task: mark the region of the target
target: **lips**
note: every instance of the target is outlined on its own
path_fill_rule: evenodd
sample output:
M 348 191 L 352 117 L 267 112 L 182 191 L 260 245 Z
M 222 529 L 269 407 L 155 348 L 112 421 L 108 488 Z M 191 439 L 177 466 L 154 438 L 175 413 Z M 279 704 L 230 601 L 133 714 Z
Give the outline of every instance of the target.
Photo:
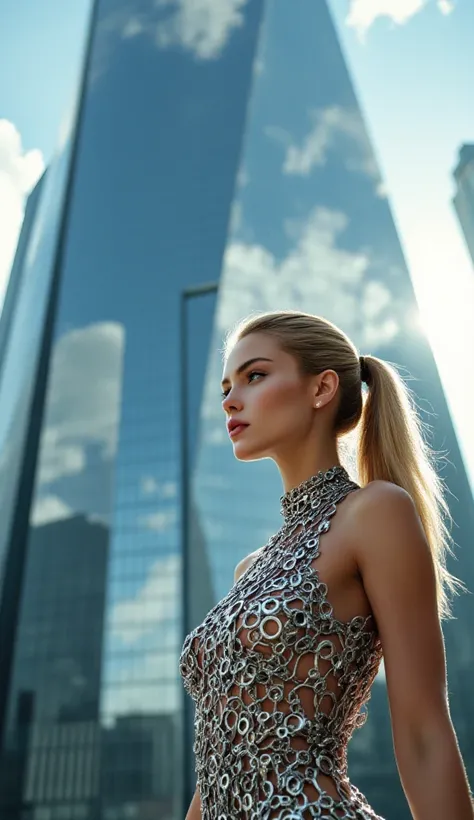
M 234 419 L 229 421 L 227 426 L 229 435 L 232 438 L 234 438 L 240 434 L 245 428 L 249 426 L 247 423 L 239 421 Z

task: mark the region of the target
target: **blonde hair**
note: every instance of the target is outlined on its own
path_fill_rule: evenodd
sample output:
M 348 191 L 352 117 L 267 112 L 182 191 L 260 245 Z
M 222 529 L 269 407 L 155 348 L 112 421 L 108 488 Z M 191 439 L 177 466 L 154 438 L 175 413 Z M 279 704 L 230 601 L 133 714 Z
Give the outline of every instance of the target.
M 393 366 L 374 356 L 364 356 L 367 393 L 363 393 L 359 355 L 352 341 L 336 325 L 321 317 L 293 310 L 254 314 L 243 320 L 227 335 L 224 348 L 225 359 L 236 342 L 253 333 L 265 333 L 274 337 L 284 351 L 295 357 L 303 375 L 316 375 L 331 368 L 339 377 L 339 402 L 334 421 L 334 433 L 337 439 L 355 429 L 360 422 L 357 455 L 358 481 L 362 487 L 374 480 L 385 480 L 400 486 L 411 496 L 418 513 L 431 550 L 436 572 L 439 617 L 446 617 L 450 615 L 449 596 L 463 586 L 446 568 L 446 556 L 451 550 L 451 537 L 446 521 L 451 519 L 444 492 L 444 485 L 437 472 L 435 454 L 425 440 L 426 428 L 419 416 L 413 395 Z

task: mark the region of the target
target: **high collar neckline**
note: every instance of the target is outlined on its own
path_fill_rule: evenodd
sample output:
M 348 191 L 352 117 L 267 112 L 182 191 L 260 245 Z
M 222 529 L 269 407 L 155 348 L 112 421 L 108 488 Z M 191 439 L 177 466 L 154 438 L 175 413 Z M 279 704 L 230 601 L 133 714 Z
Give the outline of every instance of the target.
M 330 504 L 333 498 L 338 495 L 345 486 L 349 487 L 354 484 L 345 468 L 340 465 L 335 465 L 327 470 L 321 471 L 306 479 L 297 486 L 285 493 L 280 499 L 281 506 L 280 511 L 286 523 L 290 523 L 298 519 L 306 518 L 311 513 L 317 514 L 326 502 Z

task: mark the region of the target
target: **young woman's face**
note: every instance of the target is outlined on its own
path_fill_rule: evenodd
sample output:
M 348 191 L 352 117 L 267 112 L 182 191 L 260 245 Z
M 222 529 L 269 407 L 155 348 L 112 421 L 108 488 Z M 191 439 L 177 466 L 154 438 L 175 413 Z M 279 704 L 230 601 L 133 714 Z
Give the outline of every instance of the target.
M 256 332 L 240 340 L 233 348 L 225 364 L 222 383 L 223 405 L 228 427 L 236 423 L 241 423 L 230 435 L 236 457 L 240 460 L 253 460 L 268 457 L 272 458 L 301 443 L 309 433 L 314 420 L 314 380 L 302 377 L 295 358 L 282 350 L 276 340 L 270 335 Z

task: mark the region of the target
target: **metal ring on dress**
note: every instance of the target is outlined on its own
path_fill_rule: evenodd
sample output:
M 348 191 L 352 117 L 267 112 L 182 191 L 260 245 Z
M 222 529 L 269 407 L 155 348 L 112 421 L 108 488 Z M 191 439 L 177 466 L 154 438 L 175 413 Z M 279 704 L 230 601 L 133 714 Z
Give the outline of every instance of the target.
M 261 608 L 264 615 L 270 615 L 275 613 L 279 608 L 280 604 L 280 600 L 275 597 L 271 597 L 262 602 Z
M 283 627 L 282 622 L 277 618 L 273 616 L 266 616 L 262 621 L 260 625 L 260 634 L 268 640 L 274 640 L 278 638 L 281 634 Z M 267 632 L 265 628 L 268 622 L 274 622 L 277 626 L 277 632 L 272 634 Z
M 286 789 L 290 795 L 294 796 L 298 796 L 302 791 L 304 785 L 302 779 L 294 774 L 292 774 L 287 778 L 286 785 Z
M 242 802 L 242 808 L 247 811 L 251 809 L 253 805 L 253 800 L 252 795 L 248 792 L 244 794 Z
M 283 568 L 288 571 L 293 570 L 296 565 L 296 559 L 294 555 L 293 555 L 289 558 L 287 558 L 283 565 Z
M 223 790 L 227 789 L 230 783 L 230 777 L 228 773 L 224 773 L 221 777 L 220 781 L 220 785 Z

